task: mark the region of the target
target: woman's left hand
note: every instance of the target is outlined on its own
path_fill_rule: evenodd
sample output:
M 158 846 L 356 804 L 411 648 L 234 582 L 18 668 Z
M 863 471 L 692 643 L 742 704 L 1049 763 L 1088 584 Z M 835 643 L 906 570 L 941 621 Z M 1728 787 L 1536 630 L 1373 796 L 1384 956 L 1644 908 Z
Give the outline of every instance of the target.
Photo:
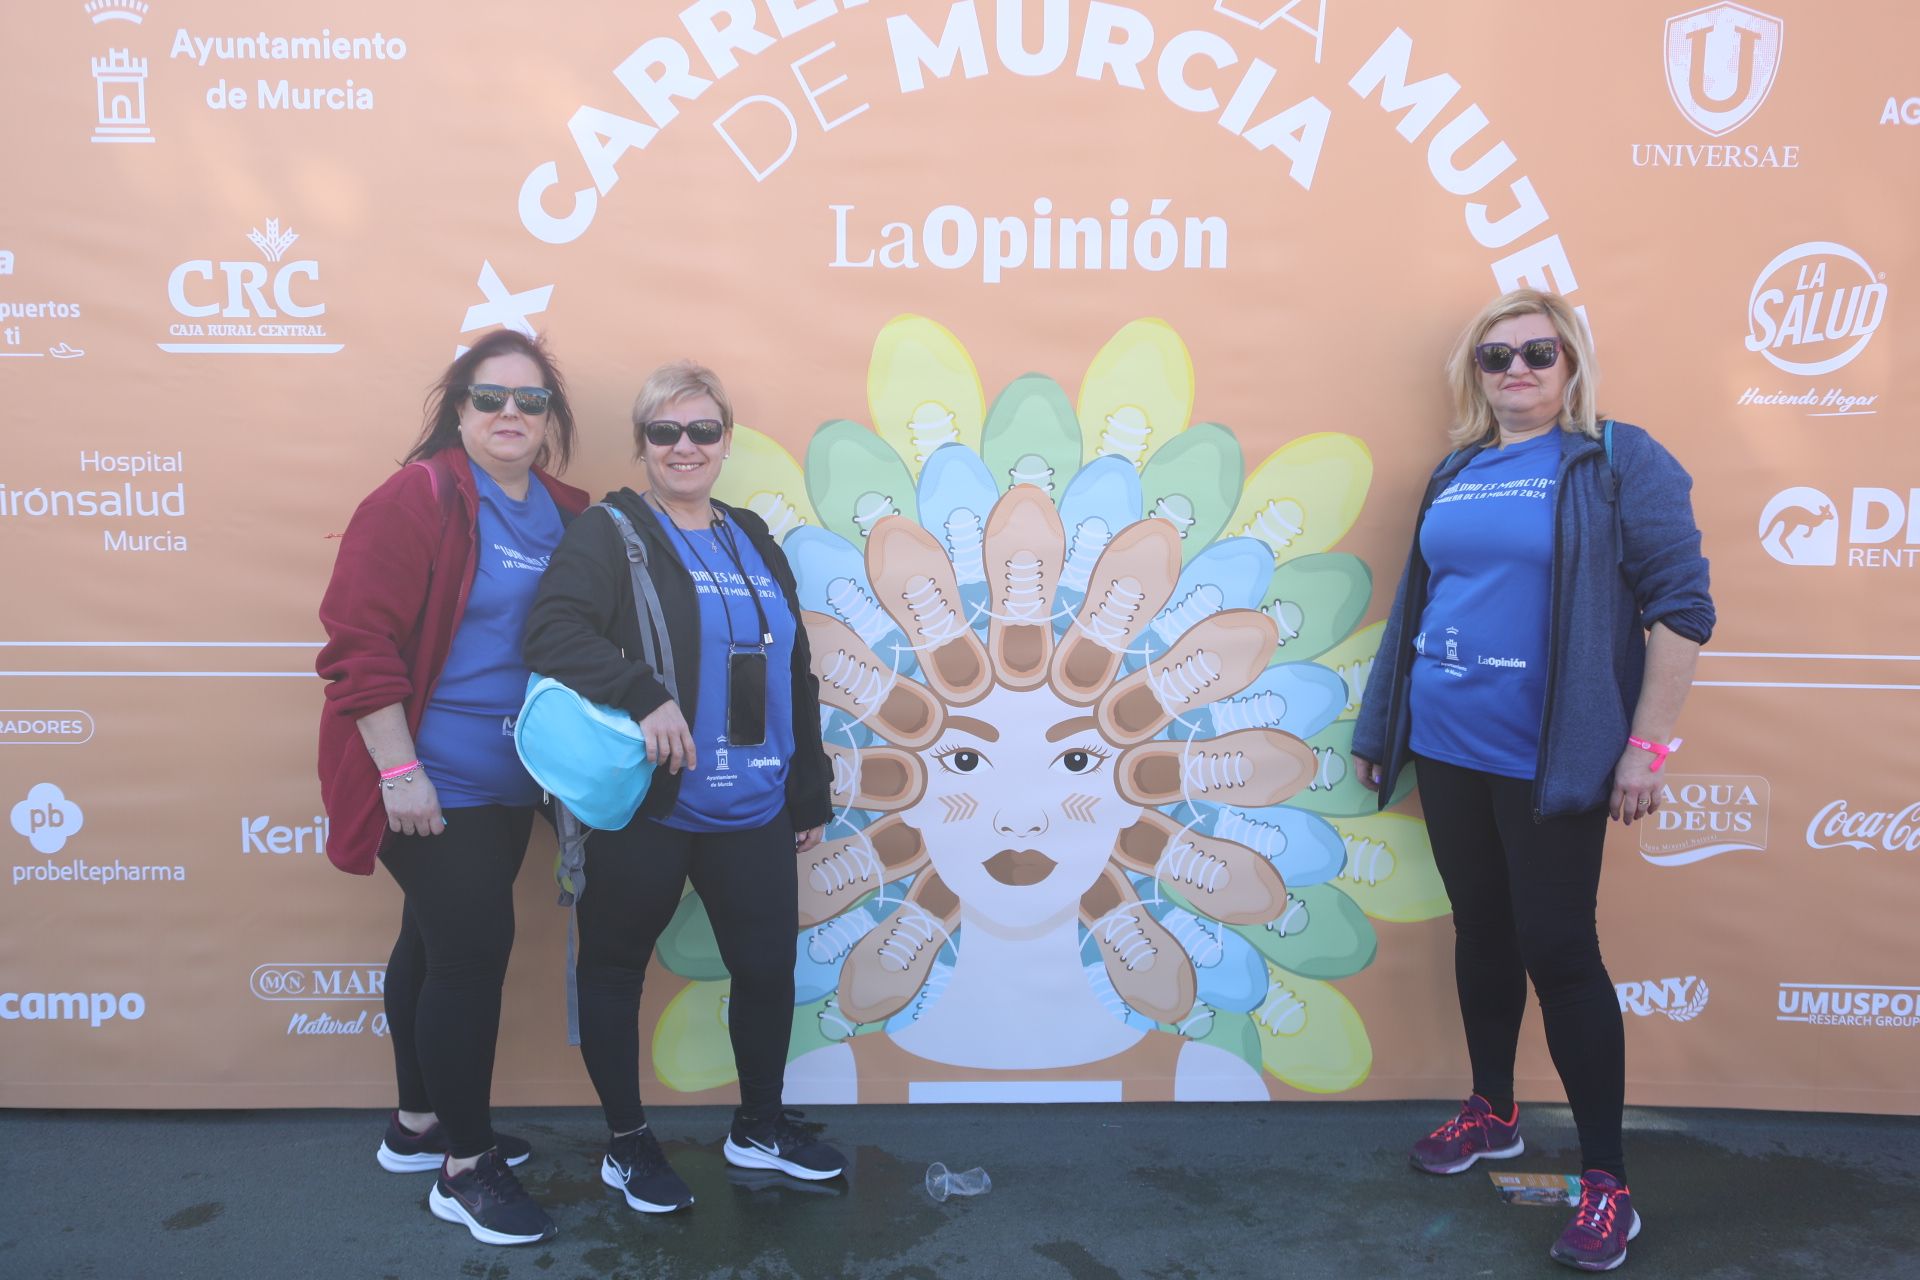
M 1661 779 L 1651 769 L 1658 758 L 1652 753 L 1629 744 L 1617 764 L 1609 810 L 1610 816 L 1624 825 L 1631 825 L 1636 819 L 1656 812 L 1660 806 Z
M 796 854 L 802 854 L 808 852 L 818 844 L 823 833 L 823 827 L 817 827 L 795 833 L 795 846 Z

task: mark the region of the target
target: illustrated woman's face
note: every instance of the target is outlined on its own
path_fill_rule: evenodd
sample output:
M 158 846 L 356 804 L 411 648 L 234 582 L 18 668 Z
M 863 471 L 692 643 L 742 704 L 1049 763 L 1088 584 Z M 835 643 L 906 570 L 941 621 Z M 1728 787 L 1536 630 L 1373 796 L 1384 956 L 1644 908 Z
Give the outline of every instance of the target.
M 1114 783 L 1116 750 L 1098 735 L 1090 709 L 1067 704 L 1046 687 L 1019 692 L 997 687 L 977 703 L 949 711 L 942 736 L 922 753 L 928 778 L 923 798 L 903 816 L 923 835 L 934 869 L 969 909 L 1001 925 L 1020 926 L 1047 923 L 1072 910 L 1112 856 L 1119 832 L 1137 820 L 1139 808 L 1119 796 Z

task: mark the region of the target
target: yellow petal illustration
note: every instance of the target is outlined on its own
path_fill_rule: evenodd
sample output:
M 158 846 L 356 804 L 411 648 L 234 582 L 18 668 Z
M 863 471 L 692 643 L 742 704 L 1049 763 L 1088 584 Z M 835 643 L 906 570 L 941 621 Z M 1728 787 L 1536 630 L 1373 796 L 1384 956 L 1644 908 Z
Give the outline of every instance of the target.
M 799 464 L 782 445 L 757 430 L 736 423 L 733 433 L 731 456 L 714 487 L 715 496 L 730 505 L 747 508 L 765 520 L 776 542 L 801 525 L 819 525 Z
M 1347 685 L 1348 701 L 1338 719 L 1350 719 L 1356 716 L 1376 657 L 1385 624 L 1383 620 L 1363 628 L 1319 655 L 1315 660 L 1320 665 L 1335 671 Z
M 727 1021 L 731 982 L 693 982 L 671 999 L 656 1025 L 652 1040 L 652 1054 L 655 1071 L 662 1082 L 678 1092 L 697 1092 L 734 1083 L 736 1075 Z
M 1160 319 L 1146 318 L 1127 323 L 1095 356 L 1082 383 L 1077 409 L 1086 456 L 1090 459 L 1109 453 L 1121 456 L 1140 468 L 1155 450 L 1187 427 L 1193 404 L 1194 376 L 1188 349 L 1173 328 Z
M 1393 922 L 1415 922 L 1434 918 L 1451 912 L 1451 905 L 1436 868 L 1425 822 L 1408 815 L 1386 812 L 1361 817 L 1332 819 L 1347 845 L 1347 863 L 1334 882 L 1372 918 Z
M 1371 1070 L 1372 1048 L 1360 1016 L 1352 1004 L 1329 983 L 1293 975 L 1268 964 L 1270 983 L 1267 998 L 1252 1016 L 1260 1040 L 1262 1061 L 1268 1071 L 1289 1085 L 1307 1092 L 1331 1093 L 1349 1090 L 1364 1081 Z
M 1225 525 L 1228 536 L 1253 536 L 1267 543 L 1278 562 L 1330 548 L 1346 534 L 1364 505 L 1374 470 L 1369 450 L 1358 438 L 1340 433 L 1314 433 L 1289 442 L 1259 466 L 1244 487 L 1238 504 Z
M 905 313 L 888 322 L 876 339 L 868 371 L 868 402 L 874 428 L 906 461 L 914 478 L 935 449 L 956 440 L 978 453 L 986 401 L 977 370 L 963 344 L 948 329 L 927 317 Z

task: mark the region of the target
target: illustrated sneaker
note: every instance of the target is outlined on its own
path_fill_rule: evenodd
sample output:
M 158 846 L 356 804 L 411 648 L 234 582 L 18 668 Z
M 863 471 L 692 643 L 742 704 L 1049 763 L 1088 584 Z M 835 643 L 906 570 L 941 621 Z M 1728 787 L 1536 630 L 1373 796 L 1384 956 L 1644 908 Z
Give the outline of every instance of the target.
M 801 1122 L 802 1111 L 782 1110 L 769 1119 L 750 1121 L 737 1112 L 724 1147 L 726 1162 L 739 1168 L 776 1170 L 803 1180 L 819 1181 L 842 1175 L 846 1160 L 836 1149 L 818 1140 L 820 1125 Z
M 952 561 L 938 542 L 915 522 L 902 516 L 888 516 L 874 523 L 867 539 L 867 572 L 881 606 L 894 618 L 915 648 L 928 684 L 951 706 L 966 705 L 984 696 L 992 682 L 992 670 L 984 647 L 965 620 L 965 612 Z
M 441 1169 L 448 1152 L 444 1129 L 437 1123 L 417 1135 L 403 1126 L 395 1112 L 390 1114 L 385 1136 L 376 1153 L 376 1159 L 382 1168 L 393 1173 L 423 1172 Z M 530 1159 L 531 1147 L 524 1139 L 504 1134 L 496 1134 L 496 1149 L 507 1165 L 517 1166 Z
M 897 815 L 888 815 L 852 835 L 825 842 L 799 855 L 799 919 L 802 929 L 817 926 L 847 910 L 860 897 L 884 884 L 916 872 L 926 863 L 928 855 L 921 833 Z
M 888 812 L 909 808 L 919 800 L 925 785 L 925 767 L 918 754 L 897 748 L 878 746 L 855 748 L 827 745 L 825 749 L 831 763 L 830 796 L 837 805 Z
M 1043 490 L 1032 484 L 1014 484 L 994 506 L 984 528 L 984 559 L 990 593 L 990 617 L 987 648 L 999 681 L 1011 689 L 1033 688 L 1045 680 L 1053 648 L 1053 602 L 1064 554 L 1065 538 L 1058 510 Z
M 1166 603 L 1176 585 L 1181 565 L 1180 532 L 1167 520 L 1148 518 L 1129 525 L 1111 538 L 1092 569 L 1079 614 L 1062 635 L 1052 657 L 1050 675 L 1052 687 L 1066 702 L 1087 705 L 1109 688 L 1125 654 Z
M 1581 1176 L 1581 1198 L 1576 1214 L 1550 1251 L 1553 1260 L 1582 1271 L 1609 1271 L 1625 1263 L 1628 1243 L 1640 1233 L 1642 1222 L 1632 1205 L 1630 1190 L 1605 1171 L 1589 1170 Z
M 918 750 L 931 744 L 941 733 L 944 713 L 937 699 L 924 685 L 898 675 L 845 623 L 817 612 L 803 611 L 802 617 L 823 702 L 848 713 L 859 723 L 867 724 L 895 745 Z
M 1146 740 L 1177 717 L 1183 717 L 1246 687 L 1265 670 L 1277 647 L 1277 631 L 1271 619 L 1255 610 L 1228 610 L 1208 616 L 1194 625 L 1167 651 L 1121 681 L 1100 699 L 1095 716 L 1101 733 L 1115 744 L 1128 745 Z M 1196 720 L 1184 721 L 1194 730 L 1204 727 Z
M 1521 1155 L 1526 1148 L 1518 1132 L 1518 1110 L 1516 1106 L 1511 1119 L 1504 1121 L 1495 1116 L 1485 1099 L 1476 1094 L 1467 1099 L 1458 1115 L 1415 1144 L 1409 1159 L 1415 1168 L 1435 1175 L 1450 1175 L 1465 1171 L 1480 1159 L 1506 1159 Z
M 1282 876 L 1267 859 L 1246 846 L 1188 829 L 1159 811 L 1147 807 L 1136 822 L 1118 834 L 1114 855 L 1125 868 L 1161 879 L 1213 919 L 1232 924 L 1261 924 L 1276 917 L 1288 900 Z
M 689 1187 L 672 1168 L 648 1126 L 634 1133 L 611 1137 L 600 1171 L 603 1183 L 622 1192 L 628 1205 L 635 1210 L 646 1213 L 666 1213 L 690 1207 L 695 1201 Z
M 844 962 L 838 991 L 839 1005 L 844 1014 L 859 1023 L 882 1021 L 902 1009 L 925 985 L 935 959 L 961 914 L 959 899 L 932 870 L 926 870 L 917 877 L 899 909 L 880 924 L 856 946 Z
M 1124 874 L 1110 864 L 1081 899 L 1081 918 L 1101 948 L 1101 956 L 1115 990 L 1129 1007 L 1159 1023 L 1175 1023 L 1192 1009 L 1196 996 L 1196 977 L 1193 965 L 1179 944 L 1142 904 Z
M 1117 772 L 1117 789 L 1133 803 L 1155 807 L 1185 800 L 1256 808 L 1278 804 L 1306 787 L 1314 777 L 1319 761 L 1309 746 L 1290 734 L 1268 729 L 1241 730 L 1216 738 L 1187 741 L 1153 741 L 1126 749 Z
M 534 1244 L 552 1238 L 558 1233 L 550 1218 L 531 1198 L 496 1152 L 488 1152 L 470 1169 L 456 1176 L 449 1176 L 444 1167 L 429 1195 L 430 1211 L 439 1219 L 464 1225 L 478 1242 L 496 1245 Z

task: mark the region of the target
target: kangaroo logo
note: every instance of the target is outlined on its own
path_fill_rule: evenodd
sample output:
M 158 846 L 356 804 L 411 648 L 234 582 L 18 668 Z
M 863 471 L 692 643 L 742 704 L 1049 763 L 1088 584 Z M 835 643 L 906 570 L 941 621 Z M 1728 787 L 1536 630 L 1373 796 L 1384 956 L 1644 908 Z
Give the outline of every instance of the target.
M 1800 486 L 1782 491 L 1766 504 L 1761 515 L 1758 532 L 1761 545 L 1771 557 L 1782 563 L 1798 566 L 1831 565 L 1837 564 L 1838 520 L 1831 499 L 1817 489 Z
M 1761 106 L 1774 84 L 1781 55 L 1784 25 L 1781 20 L 1736 3 L 1718 3 L 1670 18 L 1665 27 L 1664 53 L 1669 90 L 1682 114 L 1700 130 L 1716 138 L 1737 129 Z

